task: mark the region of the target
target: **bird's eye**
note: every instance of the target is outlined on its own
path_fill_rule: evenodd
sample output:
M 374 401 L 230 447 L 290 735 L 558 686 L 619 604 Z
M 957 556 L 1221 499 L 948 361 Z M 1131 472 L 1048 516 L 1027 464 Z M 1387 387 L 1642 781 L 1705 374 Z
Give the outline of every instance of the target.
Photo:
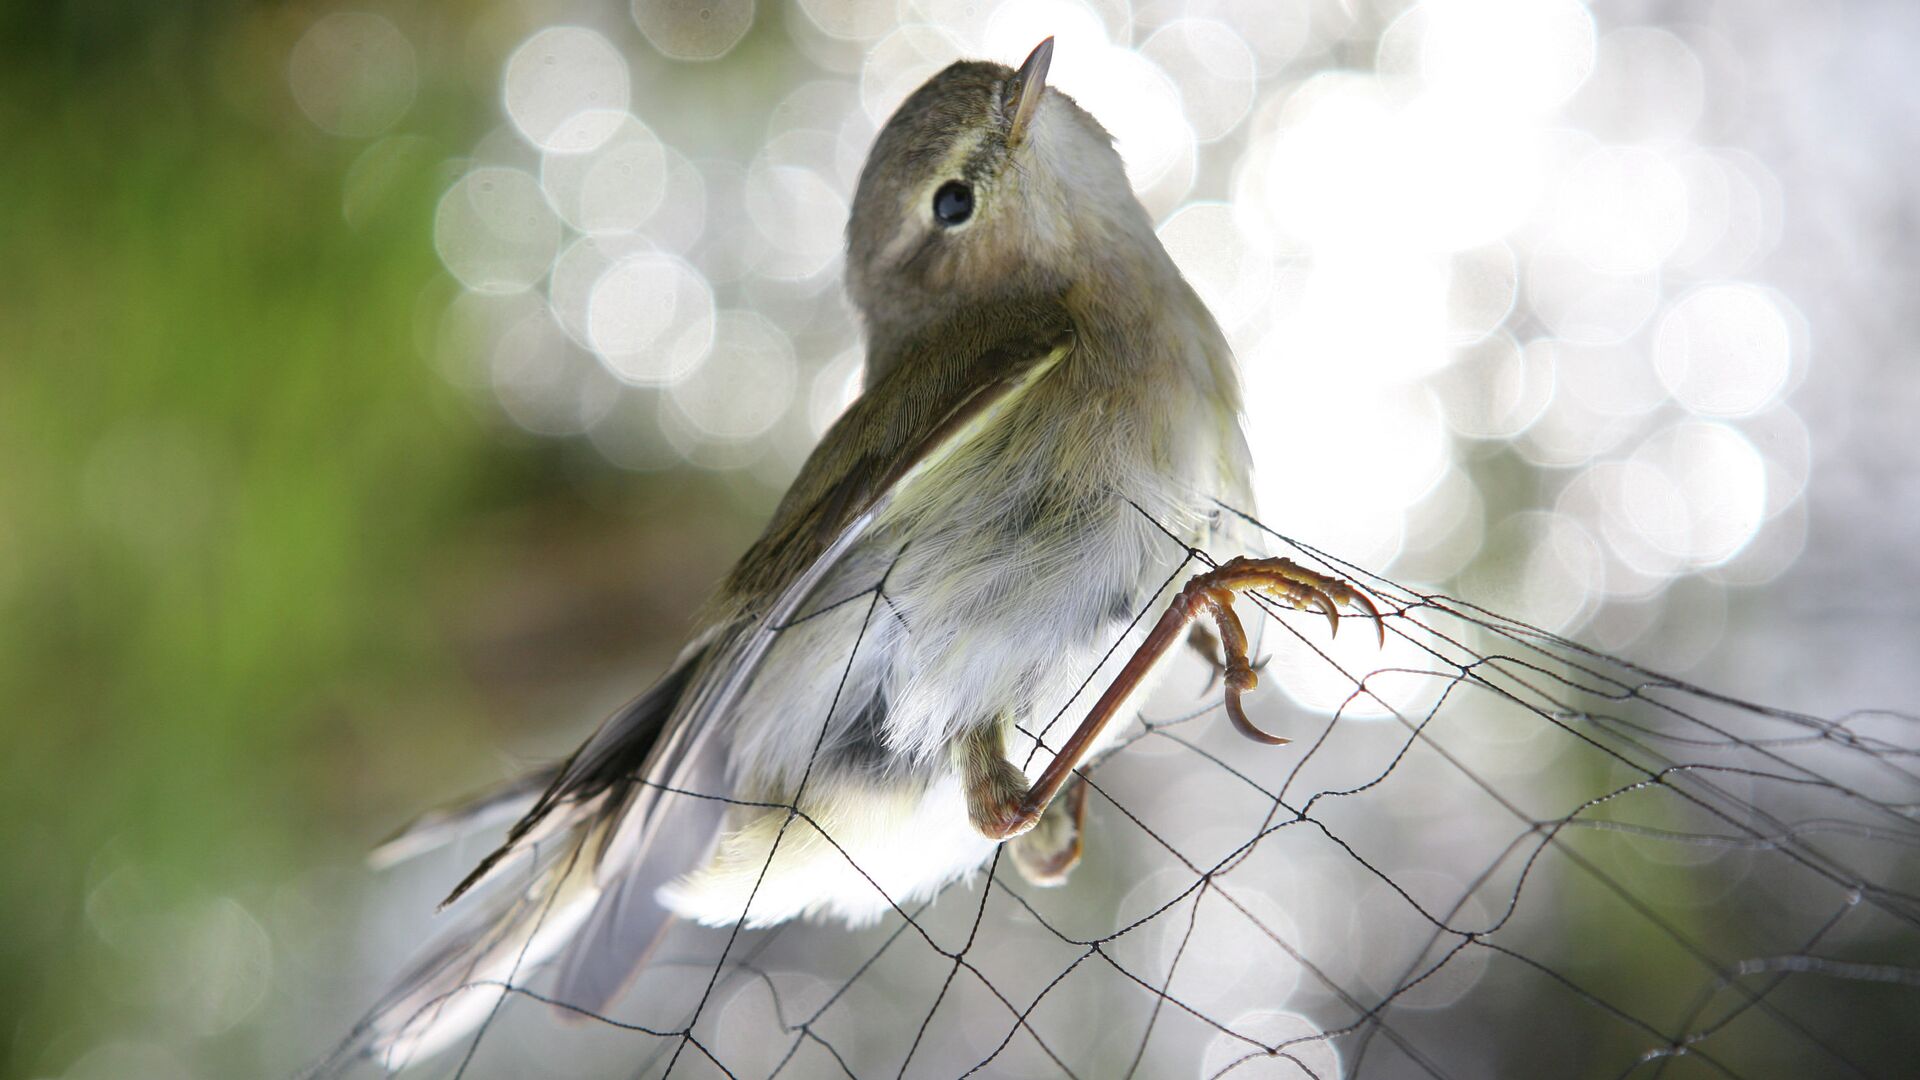
M 932 208 L 935 219 L 944 226 L 956 226 L 968 220 L 974 210 L 974 198 L 970 185 L 960 181 L 949 181 L 941 186 L 934 194 Z

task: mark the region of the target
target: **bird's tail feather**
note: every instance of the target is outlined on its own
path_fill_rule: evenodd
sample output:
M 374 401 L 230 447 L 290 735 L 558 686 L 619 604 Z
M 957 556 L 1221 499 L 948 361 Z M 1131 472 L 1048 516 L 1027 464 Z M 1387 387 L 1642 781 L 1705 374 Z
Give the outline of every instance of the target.
M 553 783 L 565 762 L 555 762 L 533 769 L 514 779 L 482 793 L 422 814 L 379 845 L 368 856 L 368 862 L 374 869 L 386 869 L 439 848 L 461 837 L 515 821 L 524 815 Z
M 489 1018 L 512 988 L 524 984 L 532 971 L 561 953 L 596 906 L 601 893 L 591 858 L 609 825 L 605 818 L 587 813 L 554 846 L 554 853 L 535 852 L 525 886 L 493 896 L 398 980 L 393 990 L 373 1009 L 319 1074 L 327 1075 L 367 1058 L 392 1072 L 429 1059 L 474 1033 Z
M 677 669 L 613 716 L 573 758 L 464 805 L 428 815 L 383 847 L 394 861 L 489 821 L 524 812 L 503 843 L 456 888 L 443 908 L 486 880 L 508 886 L 482 898 L 461 928 L 425 955 L 317 1071 L 328 1076 L 368 1057 L 391 1071 L 428 1059 L 474 1033 L 542 964 L 558 964 L 559 975 L 549 999 L 583 1014 L 603 1012 L 641 966 L 673 919 L 655 896 L 661 886 L 692 870 L 710 853 L 725 812 L 724 751 L 711 738 L 664 737 L 698 651 L 690 651 Z

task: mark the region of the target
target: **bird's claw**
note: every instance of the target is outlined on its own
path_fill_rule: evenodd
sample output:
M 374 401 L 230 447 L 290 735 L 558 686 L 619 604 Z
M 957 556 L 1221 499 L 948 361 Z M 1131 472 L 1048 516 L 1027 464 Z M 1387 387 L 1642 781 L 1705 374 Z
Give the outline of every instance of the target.
M 1246 633 L 1232 606 L 1234 593 L 1244 591 L 1261 593 L 1301 611 L 1317 611 L 1327 618 L 1331 633 L 1337 634 L 1341 603 L 1362 609 L 1375 621 L 1380 644 L 1384 647 L 1384 624 L 1376 604 L 1343 581 L 1302 568 L 1287 559 L 1252 559 L 1237 557 L 1189 580 L 1174 604 L 1189 620 L 1206 611 L 1216 625 L 1223 659 L 1214 661 L 1223 681 L 1226 713 L 1236 729 L 1249 738 L 1268 745 L 1283 745 L 1291 740 L 1262 730 L 1248 719 L 1241 704 L 1241 694 L 1257 686 L 1257 671 L 1248 658 Z M 1203 630 L 1194 634 L 1205 640 Z

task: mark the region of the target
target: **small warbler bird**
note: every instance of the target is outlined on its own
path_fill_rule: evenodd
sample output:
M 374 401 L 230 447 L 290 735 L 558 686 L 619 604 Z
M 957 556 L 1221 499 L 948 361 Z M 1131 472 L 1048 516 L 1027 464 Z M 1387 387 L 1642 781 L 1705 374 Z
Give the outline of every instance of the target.
M 866 389 L 812 453 L 763 534 L 726 577 L 690 644 L 653 688 L 609 719 L 569 760 L 475 804 L 424 820 L 385 851 L 396 858 L 476 823 L 520 813 L 505 842 L 453 891 L 448 904 L 515 865 L 508 896 L 423 961 L 361 1028 L 361 1047 L 394 1068 L 468 1033 L 500 1000 L 502 982 L 540 962 L 558 963 L 552 998 L 581 1010 L 599 1010 L 619 992 L 671 918 L 762 927 L 805 916 L 865 924 L 979 870 L 1006 841 L 1013 864 L 1033 883 L 1058 884 L 1079 857 L 1087 795 L 1070 771 L 1104 743 L 1109 725 L 1190 619 L 1208 612 L 1220 626 L 1230 716 L 1244 732 L 1272 743 L 1239 712 L 1238 695 L 1254 681 L 1230 596 L 1249 588 L 1335 621 L 1339 603 L 1372 606 L 1341 583 L 1279 560 L 1233 560 L 1175 590 L 1169 583 L 1214 530 L 1221 503 L 1250 506 L 1236 367 L 1220 328 L 1162 247 L 1103 126 L 1045 80 L 1054 43 L 1048 38 L 1017 70 L 989 62 L 955 62 L 909 96 L 879 134 L 859 181 L 848 227 L 848 288 L 860 314 L 867 348 Z M 1051 740 L 1044 728 L 1088 686 L 1106 691 L 1069 740 Z

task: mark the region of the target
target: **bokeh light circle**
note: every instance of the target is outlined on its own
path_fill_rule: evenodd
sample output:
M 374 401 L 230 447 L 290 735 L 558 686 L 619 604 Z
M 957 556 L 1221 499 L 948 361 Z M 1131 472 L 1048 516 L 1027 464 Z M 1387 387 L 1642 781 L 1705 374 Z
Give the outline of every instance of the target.
M 1565 101 L 1589 75 L 1595 62 L 1595 29 L 1592 14 L 1577 0 L 1425 0 L 1404 17 L 1420 18 L 1420 72 L 1428 86 L 1438 93 L 1466 97 L 1477 109 L 1540 113 Z
M 793 401 L 797 375 L 793 345 L 777 326 L 760 315 L 743 311 L 728 311 L 718 315 L 710 358 L 672 386 L 668 397 L 680 416 L 704 438 L 738 443 L 765 434 L 779 421 Z
M 605 120 L 606 131 L 593 148 L 580 151 L 550 151 L 542 156 L 541 183 L 554 207 L 570 227 L 585 233 L 632 232 L 644 226 L 667 197 L 669 151 L 646 125 L 626 113 L 589 111 L 575 115 L 575 122 L 598 129 Z
M 394 125 L 410 107 L 417 91 L 418 73 L 413 46 L 391 20 L 374 13 L 334 12 L 317 18 L 295 43 L 288 59 L 288 85 L 296 104 L 315 125 L 333 135 L 362 138 L 378 135 Z
M 1166 23 L 1140 46 L 1140 52 L 1169 76 L 1180 92 L 1181 104 L 1197 140 L 1209 143 L 1229 135 L 1251 111 L 1258 72 L 1257 61 L 1249 44 L 1232 28 L 1216 20 L 1185 18 Z
M 1681 298 L 1660 321 L 1653 343 L 1654 365 L 1660 380 L 1676 401 L 1696 413 L 1717 416 L 1738 416 L 1756 412 L 1773 403 L 1786 384 L 1791 370 L 1792 340 L 1788 320 L 1771 294 L 1752 285 L 1731 283 L 1705 286 Z
M 434 235 L 436 248 L 445 267 L 467 288 L 482 292 L 513 292 L 525 290 L 541 279 L 559 248 L 560 224 L 537 180 L 525 171 L 491 165 L 470 171 L 454 184 L 441 199 L 435 214 Z
M 573 436 L 585 432 L 611 405 L 617 386 L 598 361 L 568 338 L 548 311 L 542 310 L 519 321 L 499 336 L 491 357 L 489 372 L 494 395 L 511 421 L 525 430 L 545 436 Z
M 1169 217 L 1158 230 L 1159 238 L 1185 278 L 1223 327 L 1230 331 L 1253 319 L 1268 304 L 1273 283 L 1272 253 L 1259 245 L 1260 233 L 1249 227 L 1228 203 L 1190 203 Z
M 693 267 L 678 257 L 663 252 L 644 252 L 624 257 L 601 274 L 587 295 L 586 338 L 616 377 L 633 384 L 670 384 L 684 377 L 706 358 L 715 334 L 715 302 L 712 289 Z
M 1649 149 L 1628 147 L 1599 149 L 1579 163 L 1559 194 L 1558 237 L 1567 253 L 1586 266 L 1605 273 L 1628 274 L 1654 270 L 1664 263 L 1685 238 L 1688 224 L 1688 200 L 1684 177 L 1663 156 Z
M 632 0 L 631 11 L 634 22 L 648 42 L 663 55 L 674 60 L 699 61 L 717 60 L 731 51 L 751 28 L 755 15 L 755 0 Z
M 1239 1014 L 1208 1042 L 1195 1076 L 1206 1078 L 1229 1076 L 1239 1080 L 1293 1080 L 1300 1077 L 1336 1077 L 1342 1075 L 1340 1057 L 1331 1040 L 1311 1020 L 1297 1014 L 1269 1009 L 1261 1009 Z M 1269 1056 L 1264 1047 L 1285 1045 L 1284 1056 Z
M 1586 127 L 1610 142 L 1649 145 L 1671 144 L 1683 139 L 1699 122 L 1704 108 L 1705 74 L 1701 61 L 1687 43 L 1667 29 L 1631 26 L 1611 31 L 1599 41 L 1593 74 L 1574 104 L 1573 113 Z
M 816 169 L 799 163 L 794 144 L 800 140 L 799 132 L 775 139 L 748 167 L 743 189 L 744 205 L 751 222 L 777 255 L 765 268 L 770 275 L 785 278 L 811 278 L 835 263 L 843 250 L 848 206 L 829 178 Z
M 808 19 L 823 32 L 835 38 L 857 41 L 866 41 L 885 33 L 894 23 L 896 14 L 891 5 L 863 0 L 797 0 L 797 5 Z
M 1630 471 L 1620 493 L 1622 509 L 1636 532 L 1660 549 L 1696 567 L 1717 565 L 1730 559 L 1755 536 L 1765 517 L 1767 468 L 1764 460 L 1748 438 L 1725 424 L 1688 421 L 1658 432 L 1639 446 L 1627 461 Z
M 523 43 L 508 59 L 503 80 L 504 103 L 508 117 L 526 140 L 542 150 L 569 153 L 590 152 L 619 130 L 632 93 L 626 60 L 603 35 L 583 27 L 559 26 L 540 31 Z
M 1573 632 L 1592 612 L 1605 584 L 1605 564 L 1600 547 L 1587 527 L 1567 512 L 1528 510 L 1508 516 L 1489 528 L 1483 557 L 1462 575 L 1461 590 L 1479 605 L 1548 631 Z
M 1540 348 L 1524 349 L 1508 334 L 1494 334 L 1458 352 L 1450 368 L 1436 380 L 1436 389 L 1448 424 L 1457 434 L 1485 439 L 1511 439 L 1527 429 L 1547 407 L 1555 391 L 1555 374 L 1548 355 Z

